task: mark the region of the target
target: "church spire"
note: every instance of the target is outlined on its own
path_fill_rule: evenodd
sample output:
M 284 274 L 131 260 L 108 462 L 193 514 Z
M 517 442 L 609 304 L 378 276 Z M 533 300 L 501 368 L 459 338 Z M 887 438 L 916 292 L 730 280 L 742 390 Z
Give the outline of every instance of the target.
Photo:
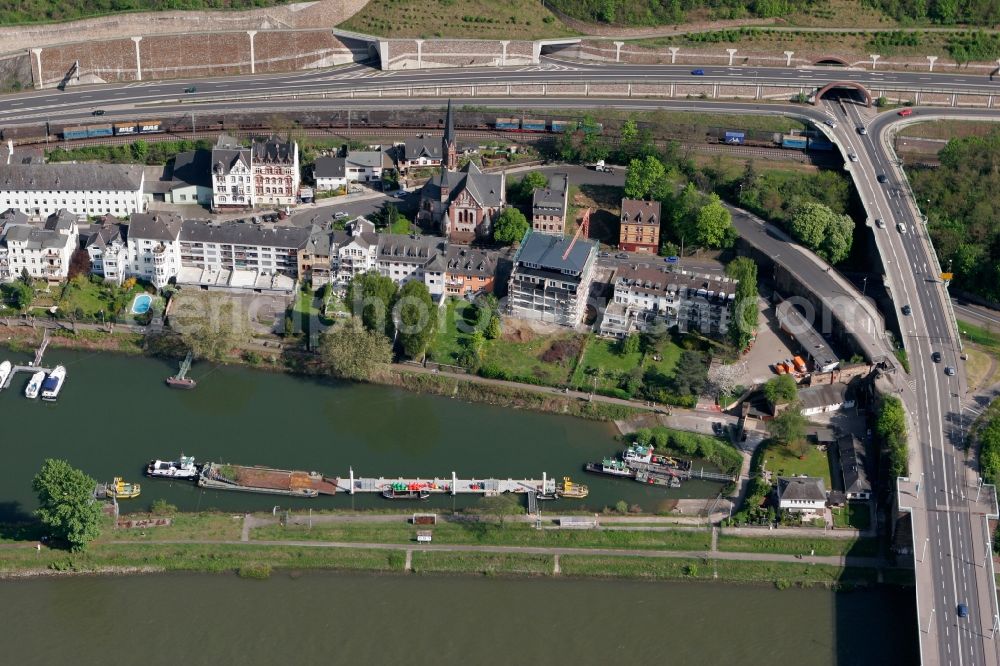
M 455 139 L 452 106 L 452 100 L 449 98 L 445 123 L 445 128 L 442 143 L 442 165 L 444 169 L 453 170 L 457 169 L 457 147 Z

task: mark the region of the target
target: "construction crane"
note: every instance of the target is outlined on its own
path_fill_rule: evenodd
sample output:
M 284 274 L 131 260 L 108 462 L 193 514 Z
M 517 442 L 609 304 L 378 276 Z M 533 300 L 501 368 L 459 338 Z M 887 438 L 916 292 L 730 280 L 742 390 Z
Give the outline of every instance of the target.
M 589 235 L 589 222 L 591 211 L 590 207 L 584 211 L 584 212 L 576 232 L 562 257 L 563 262 L 567 259 L 581 234 L 581 232 L 585 238 Z

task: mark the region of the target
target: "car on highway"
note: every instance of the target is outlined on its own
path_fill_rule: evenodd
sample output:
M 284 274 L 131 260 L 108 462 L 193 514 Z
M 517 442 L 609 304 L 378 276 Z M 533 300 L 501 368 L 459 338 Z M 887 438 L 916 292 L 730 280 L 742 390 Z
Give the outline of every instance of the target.
M 621 259 L 628 259 L 630 254 L 622 252 L 615 255 L 616 258 Z
M 193 93 L 197 91 L 197 90 L 196 86 L 189 86 L 184 89 L 185 94 L 186 93 Z
M 97 116 L 103 116 L 105 113 L 105 111 L 101 109 L 97 109 L 97 110 L 92 111 L 92 115 Z
M 339 211 L 334 215 L 334 219 L 340 220 L 349 217 L 348 213 L 343 211 Z
M 823 121 L 823 123 L 831 128 L 835 129 L 837 127 L 837 123 L 835 121 L 828 119 L 827 119 Z
M 911 307 L 907 304 L 907 305 L 902 306 L 902 314 L 906 316 L 910 316 L 912 312 L 912 311 Z
M 407 196 L 409 193 L 409 191 L 405 189 L 399 189 L 390 193 L 392 196 L 400 198 Z
M 669 263 L 678 263 L 679 261 L 679 257 L 671 255 L 664 258 L 664 262 Z
M 942 356 L 940 352 L 935 351 L 932 355 L 932 360 L 936 363 L 940 363 L 942 359 Z
M 878 228 L 884 229 L 886 226 L 884 221 L 880 218 L 875 218 L 875 223 Z
M 867 129 L 863 126 L 858 126 L 856 129 L 858 134 L 861 135 L 867 135 Z
M 963 603 L 959 603 L 957 607 L 957 613 L 960 618 L 965 618 L 969 616 L 969 611 L 967 605 Z
M 706 75 L 703 69 L 695 69 L 691 71 L 691 75 L 698 76 L 702 76 Z
M 951 366 L 947 366 L 945 369 L 945 374 L 949 376 L 953 376 L 957 373 L 955 368 Z
M 599 252 L 598 257 L 601 258 L 608 258 L 611 256 L 609 252 L 603 251 L 604 252 Z
M 885 183 L 889 180 L 885 174 L 878 174 L 877 177 L 877 181 L 880 183 Z
M 898 222 L 900 223 L 897 223 L 897 229 L 900 234 L 905 234 L 906 232 L 906 226 L 902 222 Z
M 854 153 L 850 153 L 849 152 L 848 157 L 851 162 L 858 162 L 859 160 L 858 156 Z
M 909 108 L 904 108 L 898 112 L 898 115 L 903 117 L 910 116 L 913 114 L 913 110 Z
M 717 421 L 712 421 L 712 428 L 713 432 L 717 435 L 721 435 L 724 431 L 724 427 L 722 423 Z

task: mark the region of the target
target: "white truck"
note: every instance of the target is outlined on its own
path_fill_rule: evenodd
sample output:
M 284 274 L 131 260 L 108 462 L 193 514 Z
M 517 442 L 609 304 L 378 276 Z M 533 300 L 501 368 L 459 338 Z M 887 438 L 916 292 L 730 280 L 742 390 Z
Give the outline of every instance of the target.
M 605 172 L 611 174 L 615 173 L 612 167 L 606 165 L 604 160 L 600 160 L 593 165 L 594 170 L 598 172 Z

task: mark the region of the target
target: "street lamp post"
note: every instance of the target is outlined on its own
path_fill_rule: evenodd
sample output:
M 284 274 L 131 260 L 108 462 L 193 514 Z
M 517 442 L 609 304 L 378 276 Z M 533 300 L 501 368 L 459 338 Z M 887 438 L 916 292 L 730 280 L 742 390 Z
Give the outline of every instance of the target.
M 867 280 L 867 276 L 863 276 L 863 282 L 862 297 L 864 297 L 866 292 Z
M 926 554 L 927 547 L 930 541 L 929 537 L 925 537 L 925 542 L 923 546 L 922 553 L 919 561 L 922 563 L 924 561 Z
M 932 607 L 932 611 L 929 617 L 927 627 L 925 633 L 929 633 L 931 625 L 936 609 Z

